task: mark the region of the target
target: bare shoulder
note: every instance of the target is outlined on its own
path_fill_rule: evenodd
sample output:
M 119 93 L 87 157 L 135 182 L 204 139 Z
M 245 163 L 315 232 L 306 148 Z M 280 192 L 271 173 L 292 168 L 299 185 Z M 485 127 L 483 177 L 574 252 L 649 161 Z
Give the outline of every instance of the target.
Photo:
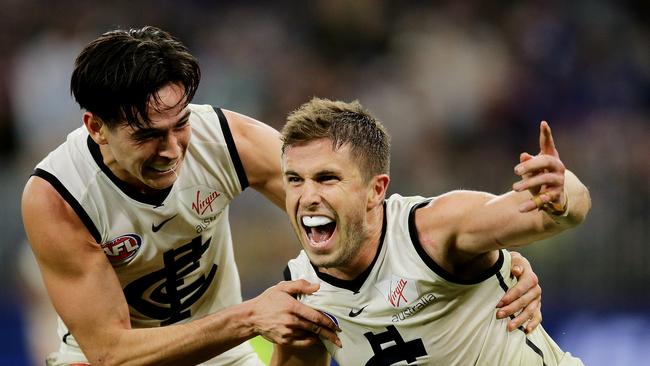
M 458 240 L 471 217 L 487 202 L 496 196 L 483 192 L 464 190 L 454 190 L 434 198 L 426 205 L 415 211 L 415 225 L 419 240 L 424 250 L 436 263 L 449 272 L 454 274 L 458 273 L 459 267 L 472 260 L 476 257 L 476 253 L 467 253 L 458 246 Z
M 279 132 L 270 126 L 253 118 L 231 111 L 223 110 L 229 124 L 238 153 L 242 161 L 250 186 L 263 194 L 273 202 L 280 207 L 284 207 L 284 190 L 282 184 L 282 180 L 280 164 L 281 160 L 281 148 L 282 144 Z
M 31 176 L 24 189 L 22 197 L 22 210 L 24 218 L 30 221 L 34 219 L 45 218 L 59 218 L 63 221 L 67 217 L 68 209 L 72 210 L 52 185 L 44 179 L 37 176 Z
M 40 177 L 32 176 L 28 181 L 22 194 L 22 211 L 23 221 L 28 238 L 38 258 L 55 257 L 47 255 L 55 245 L 58 260 L 65 261 L 66 256 L 61 254 L 69 253 L 73 254 L 82 247 L 91 248 L 95 251 L 102 251 L 73 209 L 50 183 Z
M 429 203 L 416 211 L 415 223 L 419 234 L 425 236 L 430 232 L 435 232 L 443 228 L 453 229 L 462 223 L 462 220 L 471 215 L 474 210 L 483 205 L 495 196 L 491 194 L 483 192 L 466 190 L 454 190 L 433 198 Z
M 254 138 L 256 133 L 263 132 L 267 132 L 269 138 L 279 138 L 279 133 L 272 127 L 256 119 L 243 114 L 225 109 L 222 110 L 228 121 L 230 129 L 235 137 L 246 138 Z

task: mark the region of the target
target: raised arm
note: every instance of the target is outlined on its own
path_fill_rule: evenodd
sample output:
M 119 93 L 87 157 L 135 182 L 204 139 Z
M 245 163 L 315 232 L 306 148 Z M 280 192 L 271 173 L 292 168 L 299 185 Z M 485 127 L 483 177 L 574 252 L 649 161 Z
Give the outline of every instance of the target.
M 565 168 L 554 145 L 550 128 L 546 122 L 541 122 L 540 127 L 540 153 L 534 157 L 526 153 L 521 155 L 519 164 L 515 167 L 515 171 L 522 179 L 513 185 L 514 190 L 499 196 L 481 192 L 467 191 L 454 191 L 439 197 L 426 206 L 416 212 L 416 225 L 424 246 L 436 259 L 453 257 L 452 261 L 459 263 L 470 261 L 477 256 L 500 248 L 522 246 L 558 233 L 582 222 L 591 206 L 588 190 L 575 175 Z
M 157 328 L 131 329 L 128 306 L 115 273 L 104 253 L 73 210 L 48 182 L 37 177 L 31 177 L 25 189 L 22 201 L 23 220 L 28 237 L 40 267 L 48 293 L 56 310 L 79 343 L 85 355 L 93 365 L 193 365 L 215 356 L 258 334 L 279 343 L 314 344 L 296 338 L 316 329 L 322 336 L 337 342 L 334 332 L 335 325 L 326 316 L 299 303 L 291 294 L 316 292 L 317 286 L 311 286 L 305 281 L 286 282 L 272 288 L 256 298 L 195 321 Z
M 227 118 L 236 146 L 244 167 L 250 186 L 264 195 L 280 208 L 284 209 L 285 201 L 285 195 L 283 186 L 280 162 L 281 162 L 281 141 L 280 134 L 273 128 L 257 120 L 235 112 L 223 110 Z

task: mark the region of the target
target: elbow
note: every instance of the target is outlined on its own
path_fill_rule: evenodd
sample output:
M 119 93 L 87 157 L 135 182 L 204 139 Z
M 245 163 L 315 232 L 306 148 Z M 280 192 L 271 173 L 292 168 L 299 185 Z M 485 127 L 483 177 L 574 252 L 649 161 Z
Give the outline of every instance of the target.
M 114 366 L 132 364 L 132 360 L 124 352 L 120 352 L 120 347 L 117 346 L 118 342 L 104 342 L 92 344 L 84 344 L 80 342 L 81 349 L 86 356 L 90 364 L 94 366 Z
M 125 361 L 118 358 L 114 353 L 115 350 L 113 348 L 113 352 L 103 349 L 95 349 L 88 352 L 84 351 L 91 365 L 104 366 L 111 366 L 124 365 Z

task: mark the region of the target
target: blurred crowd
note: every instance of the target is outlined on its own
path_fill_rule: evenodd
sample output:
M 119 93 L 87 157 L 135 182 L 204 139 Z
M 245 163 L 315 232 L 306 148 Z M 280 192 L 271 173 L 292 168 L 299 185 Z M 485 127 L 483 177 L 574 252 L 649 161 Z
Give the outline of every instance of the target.
M 538 153 L 539 121 L 549 120 L 562 161 L 590 188 L 594 208 L 584 225 L 573 231 L 521 251 L 530 259 L 542 282 L 545 319 L 560 332 L 587 314 L 641 314 L 647 323 L 650 306 L 650 194 L 650 2 L 587 0 L 567 2 L 525 1 L 394 1 L 364 0 L 262 1 L 152 0 L 74 1 L 2 0 L 0 33 L 0 160 L 3 169 L 0 179 L 0 228 L 4 234 L 0 247 L 0 274 L 5 280 L 0 295 L 21 304 L 38 302 L 40 278 L 26 249 L 19 209 L 20 192 L 35 163 L 63 140 L 68 132 L 81 124 L 80 111 L 69 94 L 69 79 L 75 56 L 87 42 L 110 29 L 156 25 L 179 37 L 199 59 L 203 77 L 195 102 L 211 104 L 244 113 L 281 129 L 286 114 L 313 96 L 359 101 L 383 121 L 392 136 L 391 193 L 434 195 L 459 188 L 505 193 L 516 179 L 512 171 L 520 152 Z M 280 280 L 283 267 L 300 249 L 282 212 L 249 191 L 233 205 L 231 214 L 245 298 Z M 647 345 L 648 331 L 637 330 Z

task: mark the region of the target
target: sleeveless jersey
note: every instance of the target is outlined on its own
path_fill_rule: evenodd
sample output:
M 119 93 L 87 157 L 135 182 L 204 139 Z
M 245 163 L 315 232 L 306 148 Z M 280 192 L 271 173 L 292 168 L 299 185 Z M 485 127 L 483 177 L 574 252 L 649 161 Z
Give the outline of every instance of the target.
M 103 162 L 99 147 L 90 137 L 83 126 L 68 135 L 67 140 L 37 165 L 34 174 L 48 181 L 71 206 L 103 249 L 120 282 L 129 306 L 132 328 L 155 327 L 184 322 L 205 316 L 242 301 L 238 273 L 233 254 L 232 241 L 228 217 L 228 205 L 248 184 L 244 170 L 223 112 L 210 106 L 189 104 L 191 135 L 179 176 L 173 185 L 156 196 L 143 195 L 118 179 Z M 205 363 L 223 365 L 258 364 L 242 362 L 247 358 L 257 359 L 247 342 Z M 59 351 L 60 359 L 81 354 L 77 344 L 63 323 L 59 320 L 59 334 L 63 342 Z
M 329 315 L 343 330 L 338 334 L 344 347 L 340 349 L 324 339 L 327 350 L 341 366 L 374 365 L 526 365 L 582 365 L 581 361 L 562 351 L 541 326 L 527 335 L 521 330 L 507 331 L 508 319 L 496 319 L 496 305 L 507 289 L 517 281 L 510 278 L 510 257 L 508 251 L 500 250 L 498 262 L 473 282 L 459 280 L 441 268 L 427 255 L 418 239 L 414 221 L 414 211 L 430 201 L 421 197 L 403 197 L 395 194 L 385 201 L 383 230 L 379 249 L 370 267 L 353 281 L 344 281 L 316 271 L 303 250 L 297 258 L 289 262 L 284 276 L 320 284 L 320 290 L 313 294 L 301 297 L 302 302 Z

